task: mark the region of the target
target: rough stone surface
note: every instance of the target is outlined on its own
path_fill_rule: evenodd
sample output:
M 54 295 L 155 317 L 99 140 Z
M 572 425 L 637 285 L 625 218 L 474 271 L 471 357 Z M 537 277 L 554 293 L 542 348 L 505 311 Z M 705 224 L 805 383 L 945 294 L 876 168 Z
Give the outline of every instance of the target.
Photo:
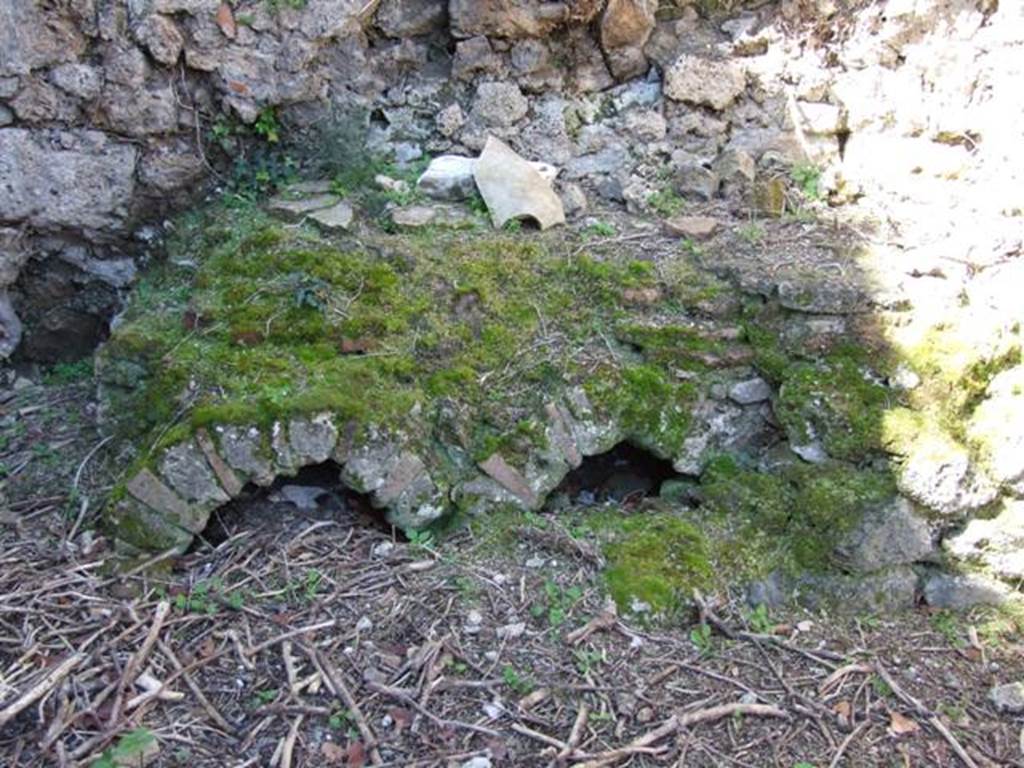
M 529 109 L 529 103 L 518 86 L 509 82 L 484 82 L 478 86 L 470 117 L 481 121 L 486 127 L 509 127 L 525 117 Z
M 321 194 L 313 197 L 295 198 L 280 196 L 271 199 L 268 203 L 269 212 L 289 221 L 299 221 L 314 212 L 331 208 L 341 202 L 337 195 L 327 194 Z
M 997 495 L 997 488 L 982 477 L 977 476 L 973 470 L 968 452 L 961 446 L 942 436 L 936 435 L 931 439 L 924 440 L 915 445 L 913 453 L 907 457 L 897 473 L 897 482 L 901 491 L 924 506 L 945 517 L 957 518 L 994 501 Z
M 148 469 L 143 469 L 126 483 L 126 488 L 131 495 L 157 512 L 176 520 L 185 520 L 189 514 L 189 509 L 187 504 Z
M 353 222 L 354 212 L 352 208 L 347 202 L 341 201 L 330 207 L 313 211 L 308 217 L 327 232 L 343 232 L 349 230 Z
M 720 111 L 732 104 L 746 89 L 746 74 L 736 63 L 729 61 L 719 61 L 683 53 L 665 72 L 664 92 L 667 97 L 674 100 L 707 106 Z
M 134 34 L 136 38 L 150 53 L 157 62 L 170 66 L 175 64 L 180 56 L 184 45 L 184 40 L 176 25 L 170 18 L 156 14 L 149 14 L 135 27 Z
M 772 391 L 771 387 L 762 377 L 755 377 L 735 383 L 729 390 L 728 398 L 741 405 L 749 405 L 765 401 L 771 397 Z
M 837 555 L 845 566 L 853 571 L 870 572 L 897 565 L 907 565 L 923 560 L 934 552 L 933 534 L 928 524 L 905 498 L 896 498 L 890 503 L 866 512 L 856 529 L 847 536 L 837 549 Z
M 165 452 L 160 464 L 160 474 L 164 481 L 185 500 L 208 511 L 230 499 L 218 483 L 203 454 L 193 442 L 185 442 L 172 447 Z
M 670 235 L 696 240 L 704 240 L 709 238 L 717 231 L 719 224 L 717 219 L 705 216 L 680 216 L 672 216 L 664 222 L 665 229 Z
M 299 418 L 291 420 L 288 427 L 288 438 L 290 447 L 300 465 L 318 464 L 327 461 L 333 454 L 338 438 L 338 433 L 330 414 L 319 414 L 311 418 Z
M 991 518 L 977 518 L 969 521 L 962 531 L 946 538 L 943 543 L 944 549 L 953 557 L 969 566 L 980 567 L 1000 578 L 1014 581 L 1024 579 L 1024 501 L 1007 499 L 996 516 Z
M 532 0 L 449 0 L 452 33 L 457 37 L 471 37 L 479 35 L 503 38 L 543 37 L 561 26 L 569 17 L 569 5 L 564 2 L 540 2 Z
M 610 70 L 615 77 L 622 79 L 642 74 L 647 69 L 647 61 L 643 49 L 655 26 L 655 13 L 658 7 L 658 0 L 608 0 L 600 24 L 600 40 L 607 59 Z
M 383 0 L 376 12 L 375 19 L 377 25 L 385 35 L 395 38 L 411 37 L 427 35 L 441 27 L 445 22 L 447 15 L 446 4 L 435 0 Z
M 55 67 L 50 73 L 50 81 L 59 88 L 69 94 L 84 99 L 93 99 L 100 95 L 102 86 L 102 75 L 99 69 L 93 66 L 77 63 L 70 63 Z
M 23 220 L 40 229 L 74 227 L 90 230 L 122 230 L 126 223 L 135 186 L 134 174 L 139 152 L 134 146 L 110 141 L 103 133 L 92 131 L 40 133 L 18 128 L 0 129 L 0 220 L 13 221 Z M 83 184 L 82 179 L 89 179 L 91 183 Z
M 213 440 L 205 429 L 198 429 L 195 438 L 206 459 L 221 485 L 229 496 L 235 497 L 243 490 L 243 484 L 236 473 L 231 469 L 217 451 Z
M 273 468 L 263 449 L 262 435 L 256 427 L 225 426 L 216 428 L 221 452 L 229 466 L 257 485 L 264 486 L 270 485 L 274 479 Z
M 479 464 L 480 469 L 509 492 L 528 509 L 535 509 L 541 501 L 530 484 L 523 475 L 498 454 L 494 454 Z
M 673 457 L 673 467 L 676 472 L 692 476 L 700 475 L 713 455 L 719 452 L 743 452 L 757 446 L 771 442 L 773 435 L 765 413 L 759 408 L 741 408 L 731 403 L 708 400 L 695 407 L 693 415 L 693 424 L 677 456 Z
M 500 228 L 509 220 L 526 218 L 535 221 L 542 230 L 566 222 L 561 201 L 555 193 L 550 184 L 535 167 L 514 152 L 502 142 L 491 136 L 474 168 L 474 177 L 477 186 L 488 208 L 495 227 Z
M 997 606 L 1005 604 L 1010 598 L 1010 588 L 999 582 L 975 575 L 936 574 L 925 580 L 923 591 L 926 602 L 935 608 L 962 610 L 979 605 L 988 605 Z
M 1024 496 L 1024 365 L 1018 365 L 996 375 L 989 384 L 986 393 L 986 399 L 974 410 L 967 428 L 967 439 L 981 449 L 984 470 L 997 484 L 1007 488 L 1018 495 Z
M 989 700 L 998 712 L 1009 714 L 1019 714 L 1024 713 L 1024 683 L 1018 681 L 997 685 L 991 688 L 988 696 Z
M 468 199 L 476 192 L 476 186 L 473 174 L 475 158 L 455 155 L 444 155 L 432 159 L 427 168 L 417 181 L 417 187 L 428 196 L 440 200 L 454 201 Z

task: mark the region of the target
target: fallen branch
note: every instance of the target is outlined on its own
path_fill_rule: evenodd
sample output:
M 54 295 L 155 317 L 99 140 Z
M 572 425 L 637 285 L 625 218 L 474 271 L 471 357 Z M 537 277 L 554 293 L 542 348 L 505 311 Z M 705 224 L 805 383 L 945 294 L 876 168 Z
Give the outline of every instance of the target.
M 786 711 L 772 705 L 752 704 L 738 702 L 703 709 L 688 713 L 673 715 L 662 725 L 639 737 L 629 744 L 623 747 L 588 756 L 587 762 L 580 764 L 579 768 L 600 768 L 614 763 L 638 753 L 650 753 L 654 744 L 675 734 L 681 730 L 696 725 L 738 715 L 787 719 L 789 715 Z M 664 751 L 665 747 L 654 751 Z
M 320 671 L 325 681 L 335 695 L 340 696 L 355 722 L 369 754 L 371 763 L 375 765 L 383 765 L 384 762 L 377 747 L 378 739 L 370 727 L 359 705 L 339 673 L 319 649 L 303 647 L 304 650 Z
M 9 705 L 0 711 L 0 729 L 25 709 L 47 694 L 87 658 L 87 654 L 77 653 L 66 659 L 48 673 L 39 681 Z
M 978 768 L 977 764 L 970 756 L 957 739 L 933 712 L 928 709 L 918 700 L 902 688 L 880 662 L 875 662 L 875 670 L 879 676 L 889 687 L 896 696 L 906 704 L 914 709 L 917 715 L 923 718 L 944 738 L 964 764 L 970 768 Z

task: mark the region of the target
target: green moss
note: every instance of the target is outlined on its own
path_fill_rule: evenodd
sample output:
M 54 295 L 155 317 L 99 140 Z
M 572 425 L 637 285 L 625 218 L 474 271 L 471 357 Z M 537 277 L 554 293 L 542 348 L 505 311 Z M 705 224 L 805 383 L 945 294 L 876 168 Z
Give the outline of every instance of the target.
M 868 364 L 865 351 L 856 347 L 847 346 L 839 348 L 817 362 L 794 362 L 782 372 L 780 390 L 775 405 L 776 414 L 794 441 L 803 442 L 819 437 L 830 456 L 849 461 L 861 461 L 882 450 L 883 436 L 882 424 L 886 410 L 895 405 L 891 400 L 891 393 Z
M 743 467 L 730 457 L 720 457 L 710 464 L 701 479 L 701 491 L 704 497 L 703 511 L 714 524 L 725 525 L 732 531 L 732 543 L 722 551 L 728 554 L 731 568 L 751 575 L 759 571 L 766 573 L 777 568 L 792 571 L 823 569 L 829 565 L 830 555 L 843 536 L 855 527 L 866 510 L 892 497 L 896 490 L 894 482 L 888 473 L 857 469 L 843 464 L 822 467 L 794 464 L 776 474 L 763 473 Z
M 608 591 L 622 610 L 630 612 L 637 601 L 645 603 L 655 615 L 673 614 L 692 597 L 694 589 L 705 590 L 712 579 L 712 570 L 708 557 L 707 545 L 700 531 L 688 522 L 667 513 L 639 514 L 624 520 L 619 530 L 604 548 L 608 563 L 605 575 Z
M 585 387 L 594 404 L 615 419 L 627 437 L 662 457 L 670 458 L 677 454 L 687 434 L 691 421 L 691 409 L 696 397 L 696 388 L 691 382 L 678 382 L 667 370 L 652 364 L 638 364 L 606 369 L 602 373 L 587 380 Z

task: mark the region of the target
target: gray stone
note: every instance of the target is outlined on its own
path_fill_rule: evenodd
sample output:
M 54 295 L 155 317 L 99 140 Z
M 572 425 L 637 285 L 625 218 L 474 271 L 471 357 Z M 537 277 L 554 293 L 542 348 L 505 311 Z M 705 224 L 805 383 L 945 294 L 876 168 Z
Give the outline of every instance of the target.
M 308 215 L 320 228 L 328 232 L 344 232 L 350 229 L 354 216 L 354 212 L 352 208 L 347 202 L 341 201 L 331 207 L 314 211 Z
M 20 120 L 32 123 L 39 123 L 55 121 L 61 118 L 67 119 L 73 115 L 63 108 L 71 106 L 67 100 L 62 98 L 60 93 L 53 87 L 44 81 L 33 77 L 18 93 L 15 98 L 11 100 L 10 105 L 14 112 Z
M 495 77 L 501 74 L 503 67 L 501 58 L 497 55 L 486 37 L 475 37 L 468 40 L 459 41 L 456 45 L 456 49 L 452 67 L 452 77 L 457 80 L 469 81 L 481 76 Z
M 484 82 L 478 86 L 470 117 L 476 118 L 486 126 L 497 127 L 509 127 L 525 117 L 529 109 L 529 103 L 516 84 L 508 82 Z
M 465 123 L 466 118 L 462 109 L 459 104 L 453 103 L 441 110 L 436 116 L 435 121 L 439 133 L 447 138 L 453 138 Z
M 375 500 L 382 505 L 386 506 L 397 500 L 419 476 L 425 472 L 426 468 L 422 460 L 415 454 L 409 451 L 403 451 L 399 456 L 390 470 L 384 483 L 374 492 Z
M 83 33 L 69 16 L 49 12 L 50 8 L 34 0 L 4 0 L 0 8 L 0 76 L 24 74 L 55 64 L 73 60 L 84 52 L 86 41 Z
M 1011 589 L 1004 584 L 979 575 L 967 574 L 961 575 L 937 574 L 930 577 L 925 581 L 923 591 L 926 602 L 932 607 L 956 610 L 961 610 L 981 605 L 999 606 L 1009 601 L 1011 596 Z
M 0 104 L 0 127 L 4 127 L 13 123 L 15 118 L 14 113 L 4 105 Z
M 567 218 L 576 218 L 586 213 L 588 205 L 586 194 L 580 185 L 572 182 L 562 185 L 561 190 L 561 198 L 564 210 Z
M 554 403 L 547 403 L 545 409 L 549 423 L 545 434 L 549 443 L 557 448 L 571 468 L 578 468 L 582 463 L 582 458 L 575 437 L 575 425 L 572 416 L 567 409 Z
M 710 169 L 699 165 L 685 165 L 678 170 L 676 178 L 676 188 L 684 197 L 707 201 L 713 200 L 718 193 L 720 181 L 716 173 Z
M 913 608 L 917 599 L 918 577 L 911 568 L 901 566 L 866 575 L 846 576 L 837 575 L 807 576 L 797 579 L 792 591 L 799 603 L 813 609 L 829 608 L 847 613 L 895 611 Z
M 975 518 L 969 521 L 961 532 L 947 537 L 943 542 L 944 549 L 953 557 L 969 566 L 979 566 L 1003 579 L 1018 581 L 1024 579 L 1024 502 L 1005 498 L 997 516 L 990 518 Z
M 281 487 L 274 496 L 270 496 L 272 500 L 279 500 L 292 505 L 298 509 L 305 511 L 315 511 L 319 509 L 318 500 L 329 493 L 324 487 L 286 484 Z
M 812 440 L 808 442 L 802 443 L 791 442 L 789 447 L 793 454 L 794 454 L 804 461 L 811 464 L 823 464 L 829 461 L 830 457 L 820 441 Z
M 787 309 L 814 314 L 845 314 L 862 310 L 865 303 L 865 295 L 860 287 L 849 281 L 834 280 L 830 281 L 817 278 L 811 279 L 807 278 L 780 280 L 777 285 L 778 298 L 781 305 Z
M 569 4 L 562 2 L 511 2 L 507 0 L 449 0 L 451 34 L 458 38 L 481 36 L 504 38 L 544 37 L 565 23 L 570 17 Z
M 667 122 L 660 112 L 649 109 L 629 110 L 622 119 L 622 124 L 625 135 L 635 141 L 652 142 L 658 142 L 665 138 L 667 131 Z
M 994 686 L 989 691 L 988 698 L 998 712 L 1009 714 L 1024 714 L 1024 682 L 1013 682 Z
M 331 194 L 322 194 L 312 197 L 292 198 L 284 196 L 279 196 L 272 198 L 268 201 L 268 209 L 271 213 L 289 221 L 299 221 L 314 212 L 330 208 L 341 202 L 338 196 Z
M 454 201 L 468 199 L 476 193 L 476 185 L 473 175 L 475 162 L 473 158 L 455 155 L 443 155 L 433 159 L 417 182 L 418 189 L 430 197 L 441 200 Z
M 436 30 L 443 28 L 447 15 L 445 3 L 434 0 L 383 0 L 375 13 L 375 22 L 384 34 L 393 38 L 403 38 L 426 35 Z
M 321 413 L 312 417 L 291 419 L 288 428 L 288 439 L 291 450 L 299 464 L 303 466 L 323 463 L 331 457 L 338 439 L 338 432 L 329 413 Z
M 20 79 L 14 75 L 9 77 L 0 77 L 0 99 L 9 99 L 15 95 L 19 88 Z
M 897 471 L 897 485 L 902 492 L 924 506 L 945 517 L 956 518 L 990 503 L 998 496 L 998 490 L 991 482 L 975 473 L 968 450 L 941 434 L 927 434 L 917 441 Z
M 844 538 L 837 548 L 836 555 L 844 566 L 857 572 L 870 572 L 896 565 L 908 565 L 925 559 L 934 553 L 933 535 L 927 522 L 918 515 L 912 503 L 898 496 L 889 503 L 867 511 L 854 530 Z
M 180 56 L 184 45 L 184 40 L 176 25 L 170 18 L 156 14 L 149 14 L 133 30 L 136 40 L 147 49 L 156 61 L 167 66 L 171 66 L 175 64 Z
M 22 337 L 23 327 L 21 322 L 14 309 L 6 288 L 2 288 L 0 292 L 0 359 L 7 359 L 19 345 Z
M 769 441 L 771 429 L 760 408 L 742 408 L 727 402 L 709 400 L 699 404 L 693 411 L 693 424 L 677 456 L 673 457 L 673 467 L 678 473 L 694 476 L 700 475 L 714 454 L 725 452 L 740 452 Z
M 347 459 L 342 471 L 342 481 L 354 490 L 361 493 L 373 493 L 383 486 L 397 460 L 399 449 L 395 444 L 383 439 L 354 449 Z
M 666 72 L 663 89 L 666 96 L 673 100 L 708 106 L 720 111 L 732 104 L 746 89 L 746 74 L 738 65 L 730 61 L 718 61 L 688 54 L 681 54 Z
M 49 74 L 49 78 L 52 83 L 65 92 L 83 99 L 91 100 L 99 96 L 103 84 L 101 71 L 95 67 L 79 63 L 70 63 L 55 67 Z
M 729 390 L 728 398 L 741 405 L 748 405 L 765 401 L 771 398 L 772 391 L 771 387 L 762 377 L 755 377 L 734 384 Z
M 490 137 L 474 168 L 474 177 L 477 186 L 488 208 L 495 227 L 500 228 L 508 221 L 515 219 L 533 219 L 542 230 L 565 222 L 564 211 L 560 200 L 553 190 L 549 181 L 531 164 L 519 156 L 500 140 Z
M 723 194 L 727 196 L 744 191 L 753 183 L 756 177 L 756 163 L 754 159 L 748 152 L 738 149 L 727 149 L 721 153 L 713 165 L 713 169 L 720 180 Z
M 588 153 L 574 157 L 568 164 L 566 168 L 566 177 L 573 179 L 583 179 L 599 174 L 611 174 L 623 169 L 628 162 L 629 156 L 627 148 L 621 144 L 616 144 L 591 153 Z
M 986 397 L 971 415 L 967 430 L 968 440 L 980 449 L 981 462 L 987 475 L 996 483 L 1019 495 L 1024 496 L 1024 365 L 1019 365 L 996 374 L 986 389 Z
M 168 80 L 160 84 L 141 89 L 135 86 L 117 85 L 108 84 L 100 101 L 107 126 L 117 132 L 134 136 L 144 136 L 173 133 L 178 127 L 178 101 L 172 85 Z
M 166 451 L 160 463 L 160 475 L 166 483 L 186 501 L 208 511 L 231 499 L 221 487 L 203 454 L 192 440 L 174 446 Z
M 256 427 L 222 426 L 215 429 L 219 439 L 220 449 L 228 465 L 257 485 L 266 486 L 270 485 L 274 479 L 273 467 L 266 455 L 261 434 Z
M 151 143 L 140 161 L 138 173 L 139 179 L 146 187 L 167 193 L 190 189 L 202 178 L 206 171 L 202 155 L 187 139 L 172 139 Z
M 184 553 L 194 538 L 193 532 L 130 496 L 127 496 L 114 504 L 108 519 L 112 529 L 116 532 L 118 549 L 127 554 L 137 554 L 145 552 L 173 550 Z
M 718 219 L 706 216 L 691 216 L 677 215 L 664 220 L 664 227 L 666 232 L 674 236 L 695 240 L 705 240 L 711 237 L 718 229 Z
M 118 231 L 123 229 L 135 188 L 134 174 L 139 152 L 133 145 L 111 142 L 103 133 L 92 131 L 43 133 L 14 128 L 0 129 L 0 219 L 11 221 L 25 220 L 38 229 L 75 228 Z M 82 184 L 83 179 L 91 180 L 90 184 Z

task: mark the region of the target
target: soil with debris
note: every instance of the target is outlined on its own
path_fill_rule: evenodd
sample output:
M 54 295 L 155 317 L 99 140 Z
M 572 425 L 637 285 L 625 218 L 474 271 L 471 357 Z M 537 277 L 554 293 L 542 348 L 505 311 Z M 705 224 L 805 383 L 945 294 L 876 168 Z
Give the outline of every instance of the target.
M 651 626 L 621 619 L 604 600 L 597 552 L 567 533 L 563 514 L 529 516 L 502 546 L 475 525 L 441 540 L 400 541 L 352 496 L 277 488 L 220 513 L 219 543 L 205 542 L 185 556 L 155 558 L 115 571 L 109 542 L 92 527 L 119 458 L 95 430 L 88 384 L 27 387 L 5 395 L 2 435 L 6 476 L 0 564 L 0 753 L 6 766 L 78 765 L 225 766 L 742 766 L 1021 766 L 1020 718 L 996 712 L 988 697 L 991 686 L 1024 677 L 1017 628 L 993 626 L 988 616 L 919 612 L 896 616 L 769 615 L 726 600 Z

